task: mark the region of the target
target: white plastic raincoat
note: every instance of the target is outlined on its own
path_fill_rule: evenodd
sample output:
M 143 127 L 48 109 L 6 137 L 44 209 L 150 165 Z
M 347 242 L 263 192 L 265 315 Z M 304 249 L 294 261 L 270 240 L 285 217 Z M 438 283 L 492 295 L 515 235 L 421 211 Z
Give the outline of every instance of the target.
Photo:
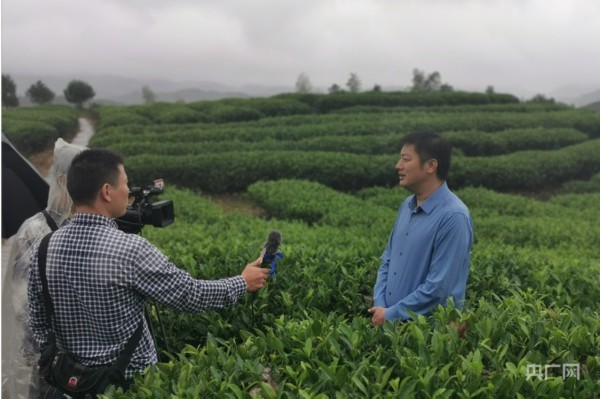
M 38 348 L 33 339 L 28 323 L 29 312 L 28 308 L 27 291 L 30 253 L 34 244 L 51 231 L 44 215 L 40 212 L 26 220 L 12 238 L 9 260 L 6 266 L 2 295 L 2 393 L 10 398 L 18 398 L 39 397 L 40 384 L 37 375 Z M 66 185 L 67 173 L 73 158 L 85 148 L 67 143 L 59 138 L 55 143 L 53 163 L 49 171 L 47 179 L 49 186 L 48 204 L 46 210 L 59 227 L 67 224 L 72 212 L 73 203 L 68 193 Z

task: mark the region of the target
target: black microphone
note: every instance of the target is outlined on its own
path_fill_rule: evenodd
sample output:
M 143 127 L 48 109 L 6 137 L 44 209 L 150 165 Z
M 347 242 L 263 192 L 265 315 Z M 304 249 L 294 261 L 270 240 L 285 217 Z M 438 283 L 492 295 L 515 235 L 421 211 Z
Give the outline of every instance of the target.
M 266 243 L 264 245 L 265 252 L 263 256 L 263 261 L 262 259 L 261 267 L 271 267 L 273 261 L 277 253 L 282 240 L 281 233 L 278 231 L 274 230 L 269 233 Z

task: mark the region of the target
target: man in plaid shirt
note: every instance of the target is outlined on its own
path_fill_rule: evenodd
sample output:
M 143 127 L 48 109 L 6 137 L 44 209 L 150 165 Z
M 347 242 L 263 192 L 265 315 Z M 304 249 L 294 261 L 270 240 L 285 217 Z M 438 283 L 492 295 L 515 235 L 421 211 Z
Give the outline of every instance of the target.
M 129 187 L 121 156 L 106 150 L 86 150 L 75 157 L 70 167 L 67 180 L 68 190 L 75 206 L 75 215 L 70 224 L 54 233 L 49 242 L 47 257 L 47 277 L 50 296 L 54 305 L 53 325 L 48 325 L 38 266 L 38 246 L 34 247 L 31 258 L 28 294 L 30 305 L 30 322 L 33 333 L 41 351 L 45 349 L 50 329 L 55 332 L 58 346 L 72 353 L 76 361 L 89 366 L 109 365 L 116 360 L 144 316 L 144 304 L 150 299 L 184 312 L 201 312 L 208 309 L 233 306 L 247 291 L 254 292 L 264 287 L 269 270 L 260 268 L 260 258 L 246 266 L 239 276 L 213 281 L 195 279 L 172 263 L 153 245 L 141 236 L 120 231 L 113 219 L 124 215 L 128 206 Z M 130 381 L 134 373 L 157 361 L 157 354 L 149 328 L 145 323 L 143 333 L 124 375 Z

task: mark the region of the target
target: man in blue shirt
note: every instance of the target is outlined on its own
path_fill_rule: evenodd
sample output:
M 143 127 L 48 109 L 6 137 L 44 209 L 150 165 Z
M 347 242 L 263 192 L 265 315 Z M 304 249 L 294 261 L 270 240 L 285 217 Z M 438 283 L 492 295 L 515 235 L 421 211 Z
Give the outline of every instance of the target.
M 428 132 L 420 132 L 407 135 L 402 140 L 400 158 L 396 166 L 399 177 L 399 184 L 413 193 L 401 205 L 393 229 L 382 257 L 382 261 L 374 289 L 374 307 L 368 310 L 372 315 L 372 325 L 380 326 L 387 320 L 405 320 L 410 318 L 409 311 L 419 314 L 428 314 L 439 305 L 445 305 L 451 296 L 457 307 L 461 307 L 465 297 L 465 290 L 469 269 L 470 252 L 473 239 L 473 224 L 468 210 L 464 203 L 450 191 L 445 181 L 450 167 L 451 147 L 449 142 L 437 134 Z

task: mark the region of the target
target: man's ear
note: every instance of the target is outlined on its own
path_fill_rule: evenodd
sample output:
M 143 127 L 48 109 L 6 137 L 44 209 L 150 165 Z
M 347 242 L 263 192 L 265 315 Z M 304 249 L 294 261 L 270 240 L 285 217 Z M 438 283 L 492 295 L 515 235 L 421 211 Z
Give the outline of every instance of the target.
M 426 162 L 427 168 L 427 172 L 433 174 L 435 174 L 439 165 L 437 159 L 431 159 Z
M 101 199 L 105 202 L 110 202 L 112 201 L 111 194 L 112 189 L 110 185 L 111 184 L 106 183 L 104 184 L 103 184 L 100 190 L 100 195 Z

